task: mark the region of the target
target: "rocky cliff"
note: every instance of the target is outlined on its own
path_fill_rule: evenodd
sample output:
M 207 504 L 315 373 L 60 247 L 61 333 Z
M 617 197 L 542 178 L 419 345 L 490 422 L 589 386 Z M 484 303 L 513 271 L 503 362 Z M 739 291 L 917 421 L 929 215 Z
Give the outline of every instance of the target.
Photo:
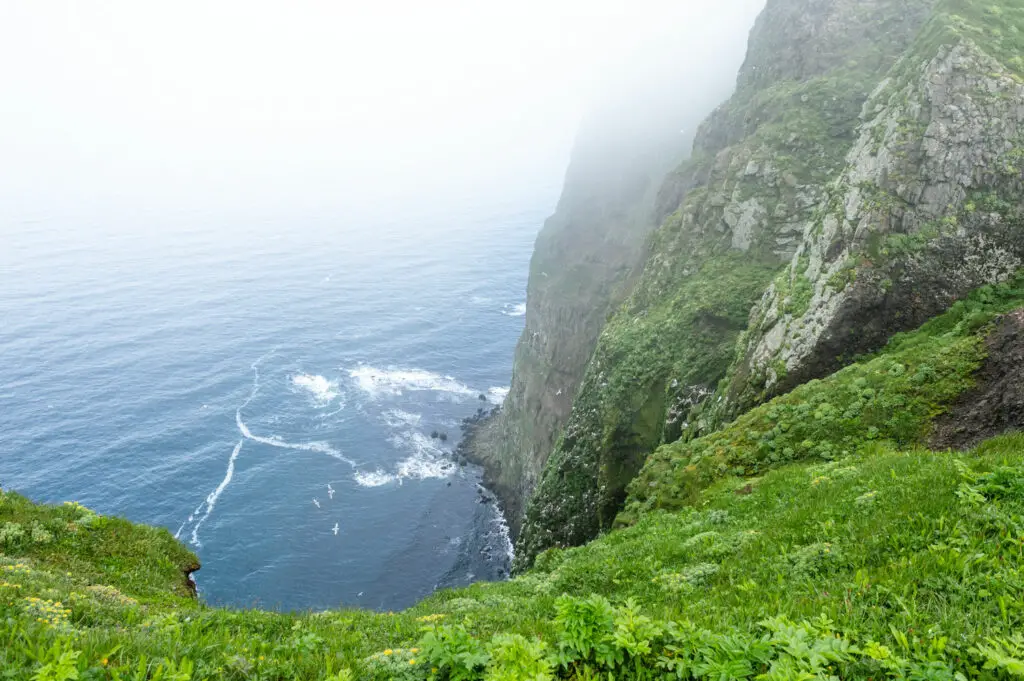
M 514 535 L 518 534 L 526 504 L 542 474 L 548 458 L 567 419 L 587 365 L 610 312 L 621 303 L 647 253 L 646 236 L 663 220 L 666 208 L 659 194 L 665 175 L 687 157 L 699 122 L 729 91 L 728 83 L 708 77 L 705 65 L 711 57 L 724 63 L 739 62 L 741 41 L 733 39 L 696 50 L 693 58 L 666 66 L 664 53 L 653 59 L 659 63 L 659 74 L 628 74 L 584 122 L 574 144 L 559 203 L 538 236 L 530 267 L 524 330 L 516 348 L 511 389 L 498 416 L 474 426 L 463 451 L 486 468 L 488 486 L 497 491 Z M 681 59 L 678 46 L 665 49 L 675 60 Z
M 691 158 L 667 176 L 656 202 L 668 216 L 648 241 L 638 277 L 615 280 L 622 300 L 601 330 L 566 419 L 567 401 L 535 423 L 563 427 L 530 502 L 517 546 L 517 568 L 523 568 L 545 547 L 581 544 L 612 524 L 626 497 L 626 488 L 658 446 L 712 432 L 751 407 L 807 381 L 831 373 L 857 355 L 879 348 L 892 333 L 919 325 L 977 286 L 1003 281 L 1024 264 L 1024 228 L 1021 223 L 1021 117 L 1024 107 L 1018 48 L 1024 9 L 1008 2 L 995 6 L 960 0 L 771 0 L 755 25 L 734 95 L 699 126 Z M 517 359 L 517 382 L 529 383 L 530 363 Z M 540 472 L 532 469 L 527 490 Z M 513 450 L 523 446 L 510 435 Z

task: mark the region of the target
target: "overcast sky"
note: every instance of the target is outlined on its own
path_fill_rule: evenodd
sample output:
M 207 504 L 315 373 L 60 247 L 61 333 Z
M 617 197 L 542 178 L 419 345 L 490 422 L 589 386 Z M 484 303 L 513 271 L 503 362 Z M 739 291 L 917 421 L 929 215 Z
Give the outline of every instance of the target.
M 414 195 L 561 177 L 578 120 L 589 105 L 630 74 L 652 45 L 680 44 L 731 83 L 740 58 L 716 59 L 724 44 L 741 46 L 763 0 L 722 0 L 706 7 L 687 0 L 520 0 L 516 2 L 275 1 L 107 0 L 97 1 L 13 0 L 0 3 L 0 200 L 10 208 L 120 204 L 258 206 L 315 205 L 326 198 Z

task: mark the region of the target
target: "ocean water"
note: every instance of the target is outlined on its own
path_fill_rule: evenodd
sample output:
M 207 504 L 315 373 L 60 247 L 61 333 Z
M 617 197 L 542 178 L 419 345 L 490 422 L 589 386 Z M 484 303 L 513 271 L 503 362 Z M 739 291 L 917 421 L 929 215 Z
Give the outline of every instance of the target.
M 203 568 L 194 575 L 202 596 L 210 603 L 292 609 L 355 606 L 389 610 L 407 606 L 437 588 L 504 577 L 512 550 L 500 511 L 482 499 L 479 470 L 452 462 L 461 419 L 500 403 L 510 381 L 513 349 L 523 323 L 526 278 L 534 237 L 557 197 L 554 185 L 523 199 L 467 202 L 443 209 L 391 206 L 386 210 L 279 218 L 224 218 L 198 211 L 103 218 L 45 214 L 2 220 L 0 252 L 0 485 L 47 503 L 74 499 L 100 512 L 168 528 L 199 555 Z

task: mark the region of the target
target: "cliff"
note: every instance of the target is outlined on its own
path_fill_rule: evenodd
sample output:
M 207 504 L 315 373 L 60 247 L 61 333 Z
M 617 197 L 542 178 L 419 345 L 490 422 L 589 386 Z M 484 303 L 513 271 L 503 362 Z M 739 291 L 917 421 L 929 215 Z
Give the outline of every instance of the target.
M 879 348 L 894 332 L 915 327 L 978 286 L 1007 280 L 1024 262 L 1024 234 L 1020 220 L 1020 117 L 1024 103 L 1016 41 L 1023 24 L 1020 7 L 934 0 L 772 0 L 756 22 L 734 95 L 699 126 L 691 158 L 668 176 L 659 194 L 661 206 L 677 206 L 650 238 L 640 276 L 604 326 L 563 429 L 529 505 L 517 548 L 516 569 L 523 569 L 544 548 L 580 544 L 611 527 L 626 498 L 628 486 L 658 446 L 711 433 L 763 401 L 836 370 L 856 356 Z
M 647 255 L 646 238 L 665 215 L 664 197 L 659 197 L 665 175 L 688 155 L 699 121 L 728 93 L 728 83 L 702 76 L 708 58 L 728 63 L 738 59 L 733 40 L 690 54 L 675 48 L 666 51 L 680 61 L 659 78 L 633 73 L 611 88 L 614 94 L 589 115 L 576 138 L 558 206 L 538 235 L 530 267 L 524 330 L 516 348 L 511 388 L 498 417 L 476 426 L 464 451 L 487 470 L 487 484 L 498 493 L 514 536 L 518 534 L 525 508 L 570 411 L 584 373 L 607 317 L 629 292 L 637 270 Z M 654 61 L 663 62 L 669 57 L 661 53 Z

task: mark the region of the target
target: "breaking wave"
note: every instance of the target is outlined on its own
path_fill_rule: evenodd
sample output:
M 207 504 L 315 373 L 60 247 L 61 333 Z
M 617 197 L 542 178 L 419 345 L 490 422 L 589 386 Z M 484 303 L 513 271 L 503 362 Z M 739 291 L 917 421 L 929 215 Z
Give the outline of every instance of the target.
M 294 387 L 305 391 L 309 393 L 318 407 L 325 407 L 332 403 L 340 394 L 338 387 L 337 382 L 326 379 L 324 376 L 301 373 L 291 377 L 291 382 Z
M 487 392 L 487 398 L 490 403 L 498 405 L 502 404 L 510 391 L 510 387 L 490 387 Z
M 406 431 L 394 435 L 388 440 L 397 447 L 413 453 L 397 463 L 395 473 L 389 473 L 379 468 L 370 472 L 358 472 L 352 477 L 362 487 L 376 487 L 396 482 L 400 484 L 405 480 L 412 479 L 418 480 L 447 478 L 457 470 L 457 465 L 450 457 L 450 453 L 433 439 L 417 431 Z
M 506 302 L 502 311 L 502 314 L 512 317 L 518 317 L 526 315 L 526 303 L 511 304 Z
M 432 372 L 418 369 L 382 369 L 369 366 L 361 366 L 349 371 L 349 375 L 360 389 L 372 398 L 377 398 L 383 395 L 400 395 L 405 391 L 431 391 L 464 396 L 477 395 L 474 390 L 450 376 L 446 376 Z

